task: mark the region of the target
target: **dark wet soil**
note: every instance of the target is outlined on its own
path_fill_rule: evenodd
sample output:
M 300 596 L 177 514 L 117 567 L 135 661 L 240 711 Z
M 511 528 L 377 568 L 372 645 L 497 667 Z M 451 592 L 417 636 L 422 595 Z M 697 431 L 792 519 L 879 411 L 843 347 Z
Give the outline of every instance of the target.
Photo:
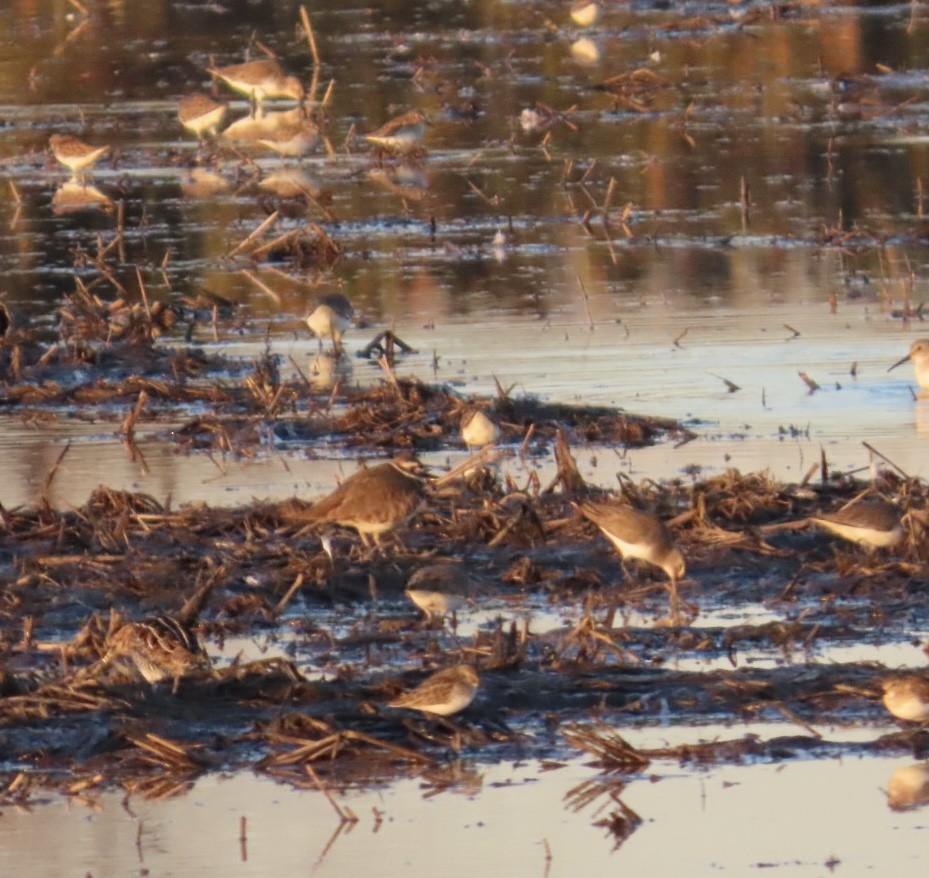
M 0 724 L 9 799 L 28 797 L 30 784 L 70 788 L 77 775 L 93 785 L 119 782 L 160 796 L 177 790 L 199 771 L 253 767 L 304 784 L 308 765 L 333 782 L 418 770 L 461 748 L 490 760 L 531 754 L 556 759 L 570 742 L 591 749 L 607 762 L 616 756 L 589 723 L 593 718 L 618 730 L 631 723 L 694 723 L 786 719 L 798 725 L 797 737 L 763 742 L 751 737 L 662 753 L 686 761 L 779 759 L 826 751 L 927 748 L 925 733 L 903 733 L 856 745 L 830 743 L 814 731 L 819 724 L 870 722 L 883 713 L 877 699 L 883 666 L 819 661 L 838 646 L 903 642 L 929 618 L 924 484 L 885 474 L 877 487 L 911 512 L 908 539 L 893 555 L 869 554 L 801 526 L 806 516 L 853 498 L 864 485 L 823 472 L 804 486 L 777 484 L 763 475 L 730 473 L 698 482 L 622 483 L 624 499 L 669 521 L 688 561 L 684 619 L 670 625 L 666 586 L 643 569 L 624 581 L 616 555 L 595 528 L 577 515 L 571 502 L 592 492 L 570 469 L 570 445 L 671 442 L 686 435 L 676 425 L 602 408 L 555 406 L 504 395 L 482 401 L 523 444 L 511 443 L 505 453 L 548 454 L 558 445 L 561 474 L 548 486 L 535 479 L 519 485 L 491 468 L 434 486 L 424 511 L 380 553 L 364 550 L 353 532 L 336 533 L 331 561 L 314 532 L 304 533 L 283 504 L 257 503 L 237 508 L 168 508 L 149 496 L 98 488 L 81 508 L 60 511 L 44 503 L 2 511 L 0 636 L 4 669 Z M 453 447 L 462 410 L 475 403 L 440 387 L 386 377 L 381 387 L 315 392 L 299 378 L 283 381 L 274 356 L 255 363 L 226 362 L 184 349 L 161 350 L 147 335 L 109 349 L 62 398 L 47 370 L 4 348 L 20 365 L 4 390 L 9 405 L 37 407 L 89 402 L 122 410 L 124 439 L 131 449 L 134 419 L 155 403 L 177 412 L 196 394 L 210 411 L 176 433 L 181 441 L 211 447 L 217 436 L 237 436 L 230 453 L 256 453 L 263 430 L 285 430 L 300 443 L 323 433 L 349 450 L 371 435 L 364 451 Z M 113 613 L 128 620 L 177 611 L 207 579 L 213 586 L 196 627 L 208 650 L 231 638 L 261 639 L 277 657 L 220 664 L 213 675 L 191 674 L 178 686 L 141 684 L 118 666 L 90 675 L 103 655 Z M 401 592 L 414 569 L 437 558 L 463 562 L 480 584 L 478 604 L 502 605 L 499 620 L 464 640 L 446 626 L 427 626 Z M 462 661 L 477 664 L 482 679 L 478 701 L 464 713 L 447 721 L 413 717 L 384 705 L 423 676 L 401 668 L 433 669 Z M 763 605 L 778 620 L 707 627 L 700 611 Z M 584 606 L 578 621 L 538 633 L 520 618 L 526 605 L 551 618 Z M 707 670 L 678 670 L 686 660 L 706 660 Z M 190 426 L 210 423 L 209 442 Z M 62 345 L 55 356 L 84 357 Z M 764 668 L 744 659 L 769 658 Z

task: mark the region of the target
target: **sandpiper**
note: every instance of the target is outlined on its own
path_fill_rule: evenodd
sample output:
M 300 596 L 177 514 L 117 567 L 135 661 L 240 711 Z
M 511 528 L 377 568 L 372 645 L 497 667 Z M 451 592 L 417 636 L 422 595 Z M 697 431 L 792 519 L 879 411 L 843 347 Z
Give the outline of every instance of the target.
M 141 621 L 124 623 L 108 639 L 103 665 L 117 659 L 129 660 L 145 680 L 153 685 L 167 679 L 174 679 L 173 691 L 177 690 L 180 678 L 194 670 L 209 668 L 209 661 L 195 635 L 188 626 L 170 616 L 159 616 Z
M 686 567 L 685 560 L 680 550 L 675 544 L 672 534 L 664 523 L 652 514 L 622 505 L 581 502 L 577 507 L 584 516 L 594 523 L 613 544 L 619 553 L 621 560 L 632 558 L 644 561 L 663 570 L 669 579 L 670 600 L 673 619 L 678 616 L 678 606 L 677 581 L 685 575 Z
M 294 76 L 286 75 L 277 61 L 272 59 L 259 59 L 236 65 L 209 69 L 210 73 L 226 82 L 233 89 L 247 96 L 260 109 L 265 98 L 290 98 L 302 103 L 304 96 L 303 84 Z
M 595 524 L 614 545 L 622 557 L 642 560 L 663 570 L 672 582 L 684 576 L 686 567 L 684 558 L 666 525 L 652 514 L 637 510 L 629 506 L 583 502 L 578 507 L 583 515 Z
M 320 351 L 322 348 L 323 337 L 328 336 L 332 342 L 334 352 L 338 354 L 342 352 L 341 340 L 344 333 L 350 326 L 354 318 L 354 311 L 350 302 L 347 297 L 340 293 L 328 293 L 319 297 L 315 308 L 306 318 L 307 325 L 311 332 L 318 338 Z
M 891 548 L 899 544 L 905 537 L 905 530 L 900 509 L 892 504 L 881 500 L 864 499 L 850 503 L 834 512 L 811 517 L 814 523 L 849 541 L 857 543 L 869 549 L 882 548 Z
M 600 7 L 597 0 L 576 0 L 572 4 L 570 11 L 570 16 L 574 23 L 580 27 L 585 28 L 590 27 L 598 21 L 600 14 Z
M 426 120 L 424 115 L 416 109 L 406 113 L 389 121 L 375 131 L 363 136 L 366 140 L 383 150 L 399 155 L 411 154 L 417 147 L 425 132 Z
M 929 339 L 918 339 L 913 342 L 907 355 L 888 368 L 888 372 L 909 361 L 913 362 L 915 377 L 918 385 L 925 390 L 929 390 Z
M 893 810 L 906 810 L 924 805 L 929 801 L 929 764 L 924 762 L 905 766 L 894 771 L 886 785 L 886 793 L 888 806 Z
M 409 520 L 419 511 L 425 500 L 424 486 L 419 474 L 421 467 L 417 460 L 397 459 L 353 474 L 334 491 L 311 506 L 300 515 L 300 520 L 313 525 L 329 523 L 355 529 L 366 547 L 370 547 L 370 537 L 379 548 L 381 536 Z
M 227 108 L 226 104 L 214 100 L 206 95 L 197 93 L 185 96 L 178 101 L 178 119 L 184 127 L 193 133 L 202 141 L 207 133 L 215 137 L 217 128 L 221 123 Z
M 468 573 L 460 564 L 446 563 L 435 563 L 416 570 L 408 580 L 405 593 L 413 603 L 425 612 L 429 623 L 436 617 L 441 618 L 456 611 L 467 604 L 473 590 L 472 584 Z
M 398 708 L 409 708 L 441 716 L 448 716 L 458 712 L 469 706 L 475 697 L 480 682 L 476 670 L 469 665 L 462 664 L 435 673 L 414 689 L 389 702 L 388 706 Z
M 62 164 L 71 170 L 73 175 L 77 176 L 80 171 L 91 166 L 103 155 L 109 150 L 108 146 L 94 147 L 75 137 L 68 135 L 52 134 L 49 139 L 49 146 L 55 158 Z
M 884 705 L 893 716 L 903 720 L 922 723 L 929 720 L 929 680 L 923 677 L 914 675 L 908 675 L 884 679 L 881 684 L 884 693 L 882 699 Z
M 461 437 L 469 451 L 473 448 L 482 448 L 497 441 L 500 436 L 500 428 L 488 415 L 479 409 L 466 413 L 463 417 L 461 423 Z

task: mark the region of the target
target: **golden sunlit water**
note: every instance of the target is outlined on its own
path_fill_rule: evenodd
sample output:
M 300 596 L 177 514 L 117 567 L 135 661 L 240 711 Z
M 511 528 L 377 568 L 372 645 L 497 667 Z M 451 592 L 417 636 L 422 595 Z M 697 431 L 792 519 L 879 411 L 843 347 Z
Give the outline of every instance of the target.
M 687 443 L 631 450 L 595 445 L 574 448 L 584 478 L 615 487 L 617 474 L 661 480 L 735 468 L 798 483 L 825 457 L 830 469 L 867 475 L 878 465 L 929 478 L 929 400 L 918 398 L 910 366 L 887 371 L 922 334 L 927 286 L 925 186 L 929 179 L 929 18 L 920 4 L 601 2 L 597 21 L 581 27 L 569 17 L 570 3 L 496 0 L 307 4 L 322 65 L 314 67 L 296 2 L 15 0 L 0 7 L 0 293 L 19 323 L 53 338 L 65 296 L 80 278 L 104 297 L 176 302 L 210 294 L 235 307 L 217 330 L 203 315 L 157 342 L 252 360 L 269 350 L 286 370 L 313 371 L 317 346 L 302 321 L 319 286 L 344 291 L 363 320 L 344 339 L 350 355 L 386 327 L 417 349 L 396 370 L 469 393 L 494 394 L 496 386 L 563 402 L 601 403 L 683 421 L 695 436 Z M 257 775 L 201 776 L 184 795 L 159 801 L 112 790 L 3 806 L 0 816 L 0 874 L 22 876 L 377 874 L 511 875 L 648 874 L 910 875 L 925 871 L 926 768 L 914 757 L 807 756 L 707 765 L 661 760 L 617 783 L 572 751 L 562 761 L 482 763 L 473 753 L 451 762 L 442 781 L 418 777 L 334 791 L 359 821 L 341 828 L 331 804 L 314 788 L 293 789 Z M 136 428 L 144 463 L 130 455 L 117 434 L 127 410 L 108 406 L 47 409 L 19 405 L 0 391 L 0 504 L 9 509 L 45 496 L 56 507 L 79 506 L 100 483 L 182 503 L 240 506 L 256 498 L 315 497 L 355 464 L 324 441 L 299 446 L 271 431 L 254 454 L 182 452 L 173 432 L 195 413 L 150 406 Z M 265 49 L 310 88 L 320 129 L 295 131 L 292 104 L 269 104 L 261 118 L 251 118 L 247 100 L 214 83 L 207 69 L 263 56 Z M 254 263 L 238 246 L 272 214 L 276 235 L 307 225 L 322 227 L 343 252 L 331 273 Z M 619 729 L 633 746 L 656 747 L 755 734 L 762 740 L 809 731 L 793 724 L 733 722 L 710 726 L 632 725 Z M 742 666 L 818 660 L 923 667 L 926 621 L 916 619 L 911 644 L 858 643 L 823 655 L 748 654 Z M 375 157 L 361 136 L 409 109 L 428 116 L 421 158 L 403 162 Z M 176 119 L 178 99 L 196 91 L 230 102 L 223 126 L 235 126 L 212 155 Z M 75 181 L 46 151 L 52 132 L 111 147 L 85 180 Z M 706 606 L 700 624 L 721 626 L 779 618 L 780 608 Z M 502 467 L 521 485 L 533 470 L 550 476 L 552 460 L 520 456 L 515 436 Z M 888 722 L 817 730 L 829 741 L 869 741 L 894 730 Z M 643 821 L 622 844 L 602 824 L 620 807 L 610 790 Z M 572 623 L 538 605 L 518 610 L 541 634 Z M 341 379 L 368 385 L 383 379 L 377 365 L 352 357 Z M 504 605 L 463 621 L 462 636 L 496 615 L 518 615 Z M 575 790 L 592 779 L 604 781 L 604 793 L 580 805 Z M 432 465 L 456 464 L 464 452 L 432 455 Z M 248 650 L 250 644 L 226 643 L 221 661 Z M 120 247 L 102 252 L 122 222 Z

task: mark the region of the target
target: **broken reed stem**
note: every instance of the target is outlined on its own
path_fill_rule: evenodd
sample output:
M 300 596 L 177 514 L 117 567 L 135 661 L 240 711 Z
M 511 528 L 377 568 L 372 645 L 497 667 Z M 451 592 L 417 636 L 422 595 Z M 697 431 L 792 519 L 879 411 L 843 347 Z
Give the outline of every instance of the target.
M 296 577 L 294 581 L 274 609 L 274 615 L 280 615 L 293 597 L 302 586 L 304 581 L 304 575 L 301 571 Z
M 891 460 L 885 455 L 879 451 L 866 441 L 862 441 L 862 445 L 871 453 L 879 458 L 899 473 L 905 480 L 910 481 L 911 477 L 899 466 Z
M 143 305 L 147 318 L 151 321 L 151 311 L 146 288 L 140 269 L 137 265 L 135 270 Z
M 275 223 L 279 215 L 280 211 L 276 210 L 265 219 L 265 220 L 234 248 L 226 256 L 231 257 L 246 247 L 254 240 L 265 232 L 264 231 Z
M 313 29 L 305 6 L 300 6 L 300 15 L 301 23 L 306 34 L 310 51 L 314 64 L 318 68 L 321 63 Z
M 589 329 L 592 332 L 595 328 L 590 309 L 589 300 L 589 296 L 582 280 L 579 275 L 575 275 L 581 292 Z
M 40 495 L 40 498 L 48 505 L 48 494 L 52 483 L 61 465 L 63 460 L 70 450 L 71 442 L 69 441 L 62 450 L 55 462 L 45 477 Z
M 355 815 L 347 813 L 336 801 L 310 764 L 306 763 L 304 767 L 306 772 L 317 787 L 323 794 L 332 806 L 342 823 L 356 823 L 358 819 Z

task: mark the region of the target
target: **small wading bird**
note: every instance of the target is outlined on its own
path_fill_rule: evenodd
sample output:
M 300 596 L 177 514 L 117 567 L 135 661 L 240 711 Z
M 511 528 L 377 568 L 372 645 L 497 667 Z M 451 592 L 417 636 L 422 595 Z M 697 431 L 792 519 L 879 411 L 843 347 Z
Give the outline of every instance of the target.
M 167 616 L 158 616 L 149 619 L 122 624 L 107 640 L 107 651 L 100 664 L 101 668 L 119 659 L 131 662 L 142 677 L 149 683 L 154 685 L 164 680 L 173 679 L 172 693 L 177 691 L 181 677 L 197 670 L 210 669 L 209 660 L 192 630 L 186 625 L 174 618 Z
M 414 689 L 388 702 L 388 706 L 396 708 L 408 708 L 440 716 L 449 716 L 466 708 L 471 704 L 477 692 L 480 680 L 473 666 L 461 664 L 435 673 Z
M 472 595 L 473 589 L 469 575 L 462 565 L 451 563 L 436 563 L 420 568 L 412 574 L 407 583 L 405 593 L 414 604 L 425 612 L 429 624 L 435 618 L 441 618 L 465 606 Z
M 929 680 L 915 675 L 907 675 L 883 680 L 881 684 L 884 693 L 882 699 L 883 704 L 893 716 L 906 721 L 921 723 L 929 721 Z
M 272 59 L 260 59 L 239 64 L 218 68 L 209 68 L 208 72 L 220 79 L 236 91 L 247 96 L 257 109 L 261 108 L 265 98 L 289 98 L 302 103 L 304 96 L 304 87 L 296 77 L 285 74 L 278 62 Z
M 600 14 L 600 7 L 597 0 L 577 0 L 571 5 L 570 15 L 572 19 L 578 26 L 583 28 L 590 27 L 598 21 Z
M 583 516 L 595 524 L 612 543 L 620 554 L 621 562 L 628 558 L 642 560 L 664 571 L 669 580 L 670 602 L 673 621 L 679 616 L 679 603 L 676 583 L 686 574 L 685 560 L 666 525 L 652 514 L 621 505 L 582 502 L 576 506 Z
M 913 362 L 915 377 L 918 385 L 924 390 L 929 390 L 929 339 L 920 339 L 913 342 L 907 355 L 889 367 L 888 372 L 909 361 Z
M 202 141 L 207 133 L 215 137 L 217 128 L 221 123 L 227 108 L 226 104 L 214 100 L 206 95 L 200 94 L 191 94 L 181 98 L 178 103 L 178 118 L 184 128 L 190 131 Z
M 891 548 L 899 544 L 905 537 L 902 511 L 893 504 L 878 500 L 866 499 L 852 502 L 834 512 L 810 517 L 812 522 L 849 541 L 854 542 L 868 549 Z
M 75 137 L 67 135 L 54 134 L 49 137 L 49 146 L 56 160 L 71 170 L 72 174 L 76 177 L 80 171 L 91 166 L 103 155 L 109 150 L 108 146 L 94 147 Z
M 379 549 L 382 536 L 412 518 L 425 503 L 425 493 L 420 464 L 417 460 L 395 459 L 385 463 L 357 472 L 347 479 L 334 491 L 298 514 L 299 520 L 310 526 L 334 524 L 356 530 L 366 548 L 371 546 L 371 538 Z
M 363 136 L 366 140 L 384 151 L 398 155 L 404 155 L 412 153 L 417 147 L 425 132 L 426 122 L 425 116 L 421 112 L 414 110 L 406 113 L 389 121 L 375 131 Z
M 497 441 L 500 435 L 500 428 L 488 415 L 478 409 L 464 415 L 461 422 L 461 437 L 469 451 L 473 448 L 482 448 Z
M 319 347 L 322 351 L 323 337 L 329 337 L 332 342 L 334 353 L 342 354 L 341 340 L 343 335 L 351 325 L 354 318 L 354 310 L 348 298 L 340 293 L 323 294 L 318 300 L 315 307 L 306 318 L 306 323 L 310 331 L 318 338 Z

